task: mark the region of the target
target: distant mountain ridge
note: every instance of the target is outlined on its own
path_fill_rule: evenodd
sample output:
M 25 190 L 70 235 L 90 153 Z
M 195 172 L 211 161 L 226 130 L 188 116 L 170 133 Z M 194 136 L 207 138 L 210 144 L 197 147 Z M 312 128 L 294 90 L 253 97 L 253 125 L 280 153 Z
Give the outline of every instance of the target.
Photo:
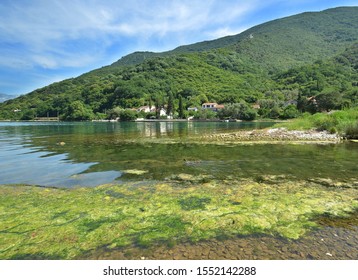
M 7 94 L 1 93 L 0 94 L 0 102 L 5 102 L 3 101 L 9 100 L 15 98 L 15 96 Z
M 112 64 L 86 73 L 76 78 L 68 79 L 36 90 L 26 95 L 5 102 L 0 105 L 0 118 L 10 119 L 16 117 L 31 119 L 35 116 L 62 116 L 66 119 L 71 119 L 71 111 L 77 111 L 89 118 L 96 116 L 101 119 L 104 113 L 116 107 L 133 108 L 155 103 L 163 104 L 173 99 L 172 110 L 178 110 L 180 100 L 185 108 L 192 107 L 200 107 L 203 102 L 215 102 L 223 104 L 238 103 L 242 102 L 246 104 L 261 103 L 268 104 L 278 112 L 284 109 L 281 105 L 302 98 L 334 92 L 340 95 L 338 99 L 347 104 L 355 104 L 358 93 L 357 71 L 354 56 L 357 52 L 358 32 L 358 7 L 342 7 L 319 12 L 308 12 L 267 22 L 251 28 L 239 34 L 179 47 L 163 53 L 143 52 L 136 52 L 123 57 Z M 21 114 L 13 115 L 12 110 L 21 108 Z M 264 118 L 266 113 L 262 109 L 258 114 Z
M 255 37 L 265 41 L 265 37 L 269 34 L 280 41 L 283 41 L 277 38 L 283 36 L 288 39 L 285 43 L 288 52 L 297 49 L 297 44 L 303 46 L 302 51 L 298 53 L 295 57 L 304 62 L 315 56 L 331 56 L 336 54 L 346 46 L 346 41 L 354 42 L 358 40 L 356 28 L 358 25 L 358 7 L 340 7 L 338 8 L 328 9 L 321 12 L 308 12 L 271 21 L 253 27 L 239 34 L 208 41 L 200 42 L 175 48 L 174 50 L 160 53 L 148 52 L 136 52 L 123 57 L 111 65 L 132 65 L 140 63 L 147 59 L 155 57 L 163 57 L 177 54 L 186 53 L 207 51 L 220 48 L 228 47 L 240 50 L 245 48 L 250 38 L 254 39 Z M 305 41 L 319 47 L 321 54 L 314 50 L 309 56 L 305 55 L 301 59 L 300 57 L 305 49 Z M 337 43 L 333 46 L 330 42 L 334 35 Z M 345 26 L 344 33 L 337 34 L 337 30 L 340 29 Z M 272 40 L 266 43 L 266 47 L 270 46 L 276 40 Z M 280 51 L 281 46 L 277 46 L 276 54 L 282 54 Z

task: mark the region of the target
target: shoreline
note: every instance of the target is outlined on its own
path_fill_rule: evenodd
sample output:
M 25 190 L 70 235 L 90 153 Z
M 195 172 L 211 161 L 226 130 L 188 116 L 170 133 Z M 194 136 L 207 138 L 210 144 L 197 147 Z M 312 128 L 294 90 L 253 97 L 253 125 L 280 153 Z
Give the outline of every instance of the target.
M 219 133 L 204 135 L 199 137 L 200 140 L 210 142 L 226 143 L 259 144 L 284 143 L 330 143 L 335 144 L 340 143 L 345 140 L 338 134 L 331 134 L 326 131 L 318 131 L 313 129 L 306 131 L 293 130 L 291 131 L 284 128 L 267 128 L 263 129 L 243 130 L 233 132 L 223 133 Z

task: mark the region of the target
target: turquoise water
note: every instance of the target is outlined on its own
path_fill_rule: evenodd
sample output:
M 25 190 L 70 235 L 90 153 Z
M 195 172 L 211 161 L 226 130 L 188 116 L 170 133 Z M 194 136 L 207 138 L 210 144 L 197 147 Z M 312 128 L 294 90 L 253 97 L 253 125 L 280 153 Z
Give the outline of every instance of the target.
M 358 143 L 347 143 L 336 145 L 252 145 L 236 145 L 226 146 L 210 144 L 193 144 L 188 141 L 188 137 L 205 133 L 227 132 L 242 129 L 260 128 L 272 125 L 272 123 L 238 123 L 192 122 L 84 123 L 17 123 L 0 123 L 0 184 L 29 184 L 64 187 L 88 186 L 132 180 L 162 180 L 184 174 L 221 179 L 256 177 L 262 175 L 288 175 L 294 179 L 329 178 L 342 180 L 355 178 L 358 173 Z M 139 175 L 127 170 L 138 170 L 146 172 Z M 162 141 L 172 139 L 176 141 Z

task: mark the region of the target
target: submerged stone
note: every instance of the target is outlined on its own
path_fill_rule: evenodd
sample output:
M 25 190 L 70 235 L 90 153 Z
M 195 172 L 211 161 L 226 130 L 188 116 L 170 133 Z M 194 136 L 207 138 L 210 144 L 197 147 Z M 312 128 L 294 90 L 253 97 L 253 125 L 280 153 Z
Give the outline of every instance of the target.
M 142 175 L 148 173 L 148 171 L 146 170 L 130 169 L 128 170 L 123 170 L 123 174 L 124 173 L 135 175 Z

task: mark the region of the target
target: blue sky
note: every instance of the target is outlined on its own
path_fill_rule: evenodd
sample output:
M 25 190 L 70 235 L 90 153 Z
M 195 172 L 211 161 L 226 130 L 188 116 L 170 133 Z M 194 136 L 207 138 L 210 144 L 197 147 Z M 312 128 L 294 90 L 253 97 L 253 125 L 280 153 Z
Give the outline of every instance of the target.
M 358 0 L 295 0 L 289 1 L 283 0 L 156 0 L 17 0 L 0 0 L 0 93 L 19 95 L 64 79 L 77 76 L 88 71 L 110 64 L 124 56 L 135 51 L 153 51 L 157 52 L 169 50 L 179 46 L 239 33 L 253 26 L 270 20 L 308 11 L 317 11 L 340 6 L 358 6 Z

